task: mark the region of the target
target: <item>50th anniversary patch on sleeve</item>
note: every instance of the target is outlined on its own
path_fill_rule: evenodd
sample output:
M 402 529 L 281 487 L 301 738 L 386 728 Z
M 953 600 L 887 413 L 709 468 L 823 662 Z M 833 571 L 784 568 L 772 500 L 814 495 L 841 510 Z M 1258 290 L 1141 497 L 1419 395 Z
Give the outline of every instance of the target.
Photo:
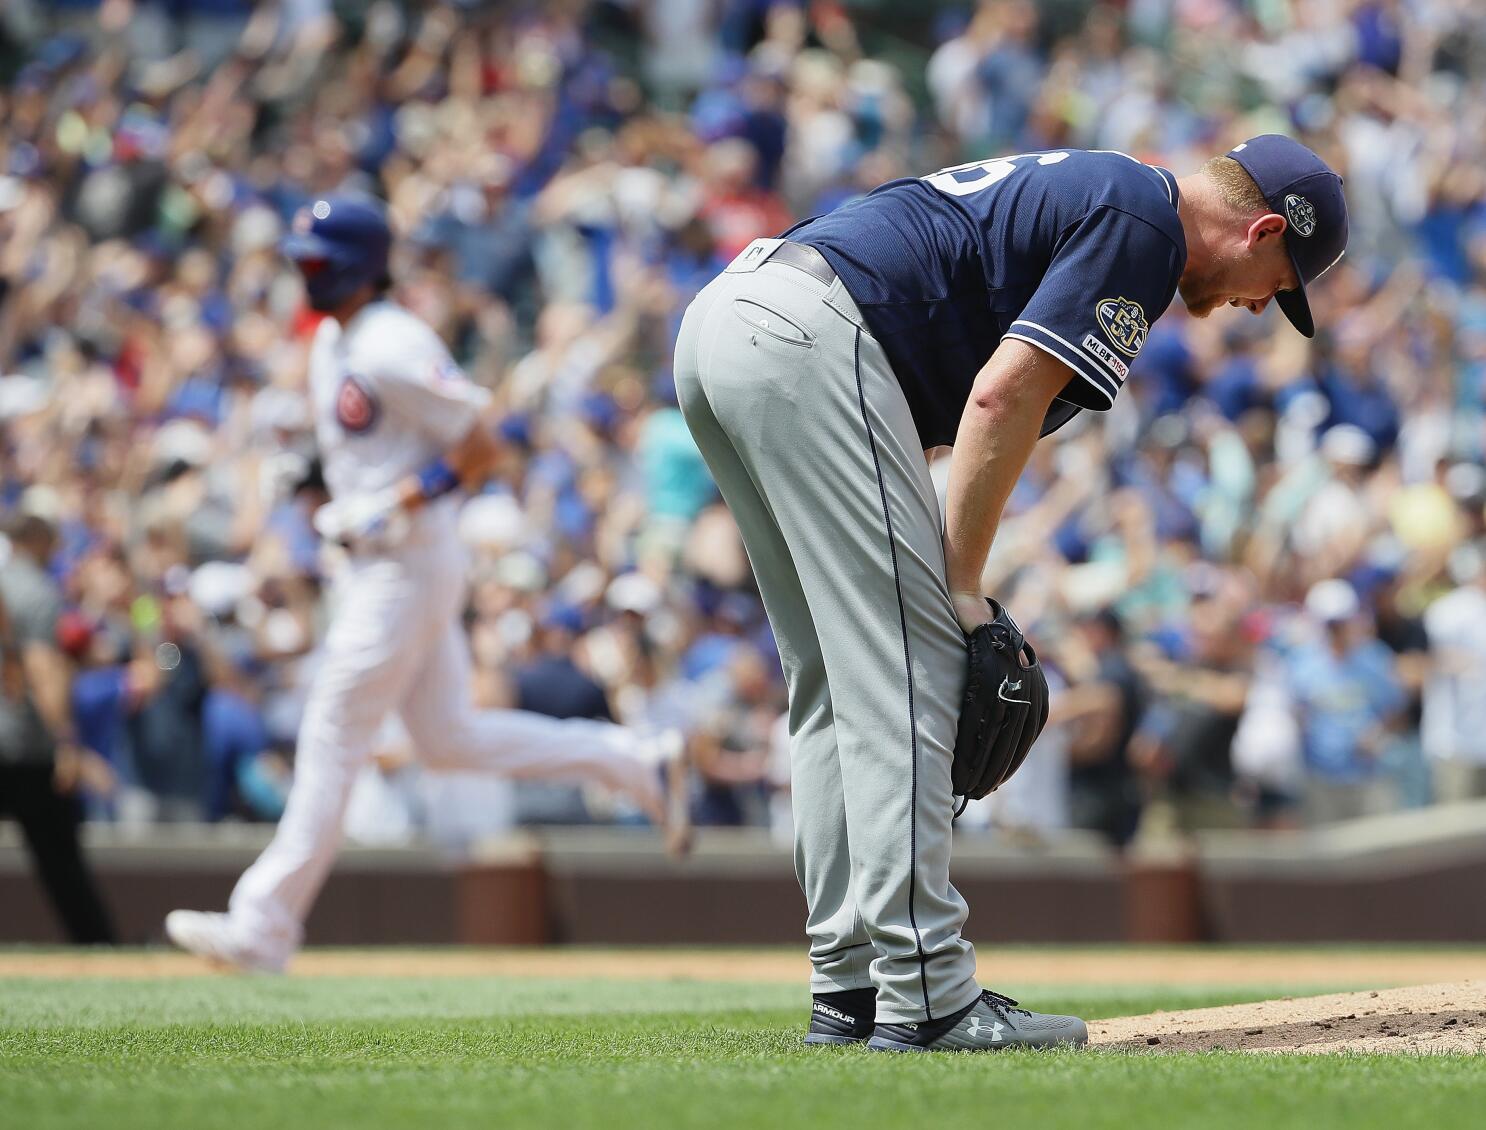
M 1150 325 L 1139 302 L 1122 297 L 1100 299 L 1096 304 L 1096 317 L 1101 328 L 1114 346 L 1132 357 L 1138 354 L 1146 339 Z

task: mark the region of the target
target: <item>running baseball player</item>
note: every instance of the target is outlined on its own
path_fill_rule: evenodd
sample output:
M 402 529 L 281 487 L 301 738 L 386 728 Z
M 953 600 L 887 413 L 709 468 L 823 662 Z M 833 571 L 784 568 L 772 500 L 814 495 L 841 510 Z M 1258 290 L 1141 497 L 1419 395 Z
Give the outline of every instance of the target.
M 166 934 L 180 947 L 236 967 L 281 970 L 300 944 L 305 918 L 334 861 L 351 786 L 388 711 L 397 711 L 423 763 L 431 768 L 484 770 L 512 778 L 571 778 L 597 782 L 634 799 L 680 850 L 686 836 L 679 734 L 648 735 L 610 723 L 552 718 L 519 711 L 477 711 L 470 701 L 471 660 L 459 618 L 465 602 L 465 557 L 456 533 L 456 490 L 482 482 L 497 450 L 480 418 L 489 395 L 463 376 L 435 331 L 386 297 L 391 233 L 381 206 L 365 197 L 335 196 L 318 200 L 298 215 L 282 250 L 299 266 L 311 307 L 326 314 L 310 346 L 309 381 L 316 433 L 331 501 L 314 516 L 320 535 L 347 548 L 350 562 L 337 580 L 336 609 L 309 692 L 297 745 L 294 780 L 285 812 L 268 847 L 237 883 L 226 914 L 178 910 L 166 917 Z
M 814 1004 L 807 1041 L 906 1051 L 1085 1043 L 1083 1020 L 1028 1011 L 977 984 L 975 952 L 962 933 L 968 910 L 949 875 L 954 798 L 984 795 L 1014 771 L 1045 719 L 1045 685 L 1033 653 L 1006 611 L 983 598 L 980 576 L 1004 505 L 1036 442 L 1082 411 L 1110 408 L 1155 320 L 1179 290 L 1190 313 L 1202 318 L 1225 303 L 1260 313 L 1274 300 L 1303 335 L 1314 333 L 1305 287 L 1342 256 L 1348 233 L 1341 181 L 1312 151 L 1280 135 L 1256 137 L 1184 178 L 1116 152 L 1062 150 L 1003 157 L 891 182 L 833 212 L 749 245 L 689 306 L 676 345 L 676 379 L 683 413 L 742 532 L 778 642 L 787 679 L 797 871 L 806 896 Z M 943 524 L 924 452 L 953 445 Z

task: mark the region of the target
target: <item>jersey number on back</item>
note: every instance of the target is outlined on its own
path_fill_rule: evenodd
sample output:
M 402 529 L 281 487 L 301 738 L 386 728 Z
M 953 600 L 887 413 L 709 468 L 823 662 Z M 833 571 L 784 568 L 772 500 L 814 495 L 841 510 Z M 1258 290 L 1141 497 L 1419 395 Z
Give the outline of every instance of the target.
M 1039 154 L 1020 154 L 979 162 L 974 162 L 947 168 L 922 178 L 939 191 L 954 196 L 966 196 L 994 186 L 1016 171 L 1018 162 L 1035 158 L 1038 165 L 1045 166 L 1055 165 L 1070 156 L 1068 152 L 1061 151 Z

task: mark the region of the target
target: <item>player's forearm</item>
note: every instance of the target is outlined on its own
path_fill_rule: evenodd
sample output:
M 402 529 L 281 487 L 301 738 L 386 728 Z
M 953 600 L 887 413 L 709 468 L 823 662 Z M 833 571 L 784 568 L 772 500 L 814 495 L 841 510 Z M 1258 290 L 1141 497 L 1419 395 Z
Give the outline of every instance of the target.
M 443 456 L 417 474 L 404 479 L 397 487 L 398 504 L 408 510 L 413 510 L 457 488 L 475 489 L 479 487 L 489 475 L 497 453 L 496 441 L 482 423 L 477 423 L 464 438 L 447 451 Z
M 1039 352 L 1016 341 L 1000 349 L 977 378 L 959 424 L 948 480 L 946 527 L 946 577 L 951 593 L 979 592 L 981 574 L 1007 500 L 1036 443 L 1044 415 L 1063 378 L 1055 373 L 1050 376 Z

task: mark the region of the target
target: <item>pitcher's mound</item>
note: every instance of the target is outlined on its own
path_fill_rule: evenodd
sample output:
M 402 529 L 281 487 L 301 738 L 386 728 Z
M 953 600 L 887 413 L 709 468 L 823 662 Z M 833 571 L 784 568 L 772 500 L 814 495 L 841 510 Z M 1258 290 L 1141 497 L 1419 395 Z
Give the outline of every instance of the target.
M 1232 1050 L 1296 1053 L 1366 1052 L 1371 1053 L 1486 1053 L 1486 980 L 1471 981 L 1277 1000 L 1095 1021 L 1090 1024 L 1091 1045 L 1113 1050 L 1145 1052 L 1184 1052 Z

